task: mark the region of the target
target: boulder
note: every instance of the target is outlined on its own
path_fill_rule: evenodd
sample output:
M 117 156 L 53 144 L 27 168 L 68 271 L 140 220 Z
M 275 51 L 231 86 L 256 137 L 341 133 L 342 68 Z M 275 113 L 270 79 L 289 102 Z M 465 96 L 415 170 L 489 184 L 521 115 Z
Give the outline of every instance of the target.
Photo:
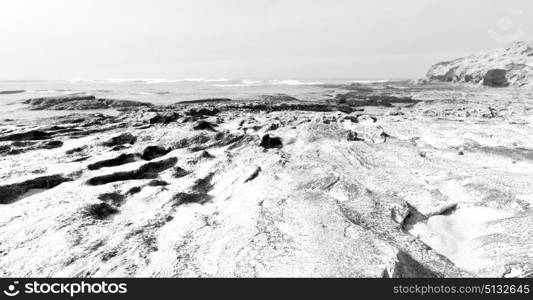
M 268 134 L 265 135 L 264 135 L 260 144 L 260 146 L 266 149 L 275 148 L 281 148 L 283 145 L 280 137 L 272 137 Z
M 144 150 L 141 157 L 143 160 L 151 160 L 158 157 L 165 155 L 171 151 L 171 149 L 170 148 L 166 148 L 159 146 L 149 146 L 144 149 Z
M 122 133 L 124 134 L 117 135 L 102 143 L 103 146 L 111 147 L 119 145 L 130 144 L 134 144 L 136 140 L 136 137 L 129 133 Z
M 163 124 L 167 124 L 173 122 L 174 122 L 181 116 L 179 113 L 175 112 L 165 112 L 161 113 L 158 113 L 149 119 L 149 123 L 152 124 L 159 124 L 157 123 Z
M 215 127 L 218 125 L 204 120 L 200 120 L 196 122 L 195 122 L 193 126 L 193 129 L 196 130 L 203 130 L 216 131 L 214 127 Z

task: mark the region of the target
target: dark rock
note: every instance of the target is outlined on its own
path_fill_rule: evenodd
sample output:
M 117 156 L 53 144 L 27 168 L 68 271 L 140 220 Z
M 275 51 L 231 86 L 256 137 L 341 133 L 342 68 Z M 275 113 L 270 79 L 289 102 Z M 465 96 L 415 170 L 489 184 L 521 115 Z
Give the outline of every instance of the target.
M 235 139 L 235 140 L 230 146 L 229 144 L 228 150 L 233 150 L 239 147 L 252 144 L 253 143 L 258 140 L 259 140 L 259 137 L 256 135 L 252 135 L 244 134 Z
M 261 171 L 261 167 L 258 166 L 252 173 L 244 182 L 245 183 L 249 182 L 253 180 L 258 176 Z
M 174 104 L 174 106 L 178 105 L 187 104 L 196 104 L 207 103 L 224 102 L 228 102 L 233 101 L 232 99 L 228 98 L 209 98 L 205 99 L 189 100 L 179 102 Z
M 78 147 L 67 150 L 65 153 L 68 155 L 75 154 L 73 153 L 81 152 L 87 148 L 87 146 L 81 146 L 83 147 Z
M 72 101 L 89 100 L 96 100 L 96 96 L 81 94 L 75 94 L 73 95 L 57 96 L 37 98 L 34 98 L 23 101 L 23 104 L 28 104 L 34 106 L 34 109 L 46 109 L 55 105 L 63 103 Z
M 217 147 L 223 147 L 228 145 L 233 146 L 232 144 L 236 144 L 240 142 L 245 135 L 241 135 L 224 132 L 217 132 L 214 136 L 210 136 L 208 141 L 204 143 L 193 144 L 188 147 L 191 152 L 196 152 L 205 150 L 210 148 Z
M 338 111 L 349 114 L 350 113 L 351 113 L 355 110 L 348 105 L 337 105 L 336 108 Z
M 210 116 L 214 116 L 218 114 L 220 111 L 218 108 L 214 107 L 203 107 L 199 109 L 192 108 L 185 112 L 185 114 L 196 117 Z
M 172 148 L 177 149 L 178 149 L 200 145 L 205 144 L 213 140 L 210 136 L 206 135 L 203 133 L 188 138 L 184 138 L 179 140 L 172 145 Z
M 100 194 L 98 197 L 99 200 L 106 202 L 110 202 L 115 206 L 119 206 L 124 202 L 125 198 L 125 196 L 117 192 L 112 192 L 108 193 Z
M 0 91 L 0 95 L 5 94 L 15 94 L 27 92 L 24 90 L 3 90 L 5 91 Z
M 181 116 L 179 113 L 175 112 L 167 112 L 163 113 L 159 113 L 157 114 L 149 120 L 150 124 L 158 124 L 156 123 L 165 124 L 169 124 L 169 123 L 177 121 Z
M 149 146 L 144 149 L 142 154 L 141 157 L 143 160 L 148 160 L 148 161 L 162 156 L 165 155 L 171 151 L 171 148 L 166 148 L 159 146 Z
M 332 105 L 331 103 L 323 103 L 315 101 L 311 101 L 303 102 L 305 101 L 282 102 L 274 102 L 252 101 L 248 101 L 250 102 L 235 103 L 221 107 L 225 110 L 234 110 L 238 111 L 242 110 L 255 112 L 264 111 L 268 112 L 281 111 L 304 111 L 323 112 L 327 112 L 336 111 L 336 105 Z
M 56 140 L 50 141 L 32 141 L 23 140 L 19 141 L 14 141 L 9 144 L 0 146 L 0 154 L 10 155 L 14 155 L 27 152 L 27 151 L 43 149 L 52 149 L 61 147 L 64 142 Z
M 173 206 L 179 206 L 183 204 L 192 203 L 204 204 L 212 199 L 212 196 L 209 195 L 204 193 L 186 193 L 180 192 L 173 196 L 173 200 L 174 202 Z
M 268 134 L 264 135 L 260 144 L 260 146 L 266 149 L 273 148 L 281 148 L 282 146 L 282 142 L 280 138 L 278 137 L 271 137 L 269 136 L 271 135 Z
M 102 220 L 107 218 L 110 216 L 119 212 L 116 208 L 104 202 L 104 203 L 93 204 L 86 207 L 85 210 L 85 214 L 88 216 L 93 217 L 93 218 Z
M 153 179 L 155 180 L 151 180 L 148 184 L 150 186 L 164 186 L 169 185 L 169 183 L 163 180 L 157 179 Z
M 377 117 L 369 115 L 364 114 L 360 114 L 355 117 L 355 123 L 369 122 L 369 121 L 373 123 L 377 122 Z M 352 121 L 353 123 L 353 118 Z
M 400 250 L 397 254 L 397 258 L 391 271 L 384 271 L 382 277 L 385 278 L 437 278 L 441 277 L 441 275 L 432 270 L 426 266 L 425 266 L 413 258 L 407 253 Z
M 110 167 L 117 166 L 129 163 L 134 162 L 136 157 L 134 154 L 122 154 L 117 157 L 110 159 L 99 161 L 92 164 L 88 165 L 88 169 L 91 170 L 97 170 L 106 167 Z
M 152 162 L 147 163 L 134 170 L 128 171 L 119 172 L 98 176 L 90 178 L 87 182 L 87 184 L 92 185 L 100 185 L 109 183 L 113 182 L 129 180 L 148 179 L 152 179 L 157 177 L 159 172 L 161 172 L 175 165 L 178 158 L 172 157 L 167 159 L 158 161 Z
M 351 91 L 344 94 L 337 94 L 335 98 L 336 103 L 345 106 L 351 106 L 352 111 L 357 110 L 352 107 L 355 106 L 370 106 L 391 107 L 395 104 L 404 104 L 413 105 L 422 101 L 416 100 L 411 97 L 406 97 L 384 93 L 380 93 L 370 94 L 355 92 Z
M 152 103 L 142 102 L 129 100 L 107 99 L 100 99 L 100 98 L 96 100 L 101 103 L 102 103 L 103 108 L 111 108 L 120 109 L 131 108 L 148 107 L 152 107 L 153 105 Z
M 272 131 L 277 130 L 280 126 L 280 124 L 278 123 L 272 123 L 272 125 L 271 123 L 267 129 L 267 131 Z
M 118 252 L 117 250 L 112 250 L 112 251 L 105 253 L 102 255 L 101 260 L 105 262 L 116 256 L 117 256 Z
M 251 100 L 255 101 L 268 102 L 272 103 L 273 102 L 291 102 L 298 101 L 300 100 L 296 98 L 286 94 L 280 93 L 276 94 L 268 95 L 261 95 L 253 96 Z
M 141 187 L 137 186 L 130 188 L 126 193 L 126 195 L 131 195 L 139 193 L 142 189 Z
M 204 152 L 203 150 L 199 156 L 201 158 L 211 159 L 215 157 L 209 153 L 210 152 L 204 150 Z
M 191 173 L 191 172 L 184 169 L 180 167 L 174 168 L 172 176 L 176 178 L 180 178 L 185 176 Z
M 31 140 L 43 140 L 51 138 L 51 134 L 47 132 L 40 130 L 31 130 L 25 132 L 9 134 L 7 135 L 0 136 L 0 141 L 12 141 Z
M 219 126 L 217 125 L 212 123 L 204 120 L 199 120 L 193 125 L 193 129 L 196 130 L 203 130 L 216 131 L 214 127 Z
M 129 133 L 125 133 L 118 135 L 102 143 L 103 146 L 111 147 L 119 145 L 128 144 L 133 144 L 135 143 L 137 138 L 131 134 Z
M 46 176 L 43 176 L 27 180 L 22 182 L 5 185 L 0 186 L 0 204 L 8 204 L 16 201 L 18 197 L 22 195 L 31 189 L 49 189 L 55 187 L 60 184 L 64 182 L 70 181 L 73 179 L 65 177 L 61 175 L 50 175 Z
M 211 173 L 206 176 L 195 181 L 191 189 L 197 192 L 206 193 L 213 189 L 212 178 L 213 180 L 214 174 L 215 173 Z
M 31 110 L 77 110 L 100 109 L 107 109 L 111 108 L 122 109 L 128 108 L 149 107 L 153 106 L 153 104 L 149 103 L 127 100 L 107 99 L 96 98 L 94 95 L 76 94 L 72 95 L 58 96 L 28 99 L 22 103 L 31 105 Z
M 11 150 L 12 149 L 10 145 L 0 145 L 0 154 L 8 154 Z
M 363 139 L 358 138 L 358 136 L 357 132 L 351 131 L 352 130 L 348 131 L 347 138 L 348 141 L 362 141 Z
M 383 142 L 386 142 L 389 138 L 393 137 L 384 131 L 382 131 L 380 135 L 381 138 L 383 138 Z

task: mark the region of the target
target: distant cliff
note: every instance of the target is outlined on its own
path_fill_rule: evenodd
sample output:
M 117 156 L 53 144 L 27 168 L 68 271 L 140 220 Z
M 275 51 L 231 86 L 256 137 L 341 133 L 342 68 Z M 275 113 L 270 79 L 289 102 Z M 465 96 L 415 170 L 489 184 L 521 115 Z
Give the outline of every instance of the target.
M 466 57 L 444 62 L 437 63 L 430 68 L 427 74 L 427 79 L 451 82 L 470 83 L 496 87 L 516 86 L 521 87 L 533 87 L 533 42 L 526 42 L 522 41 L 513 43 L 509 47 L 496 49 L 485 51 L 472 55 Z

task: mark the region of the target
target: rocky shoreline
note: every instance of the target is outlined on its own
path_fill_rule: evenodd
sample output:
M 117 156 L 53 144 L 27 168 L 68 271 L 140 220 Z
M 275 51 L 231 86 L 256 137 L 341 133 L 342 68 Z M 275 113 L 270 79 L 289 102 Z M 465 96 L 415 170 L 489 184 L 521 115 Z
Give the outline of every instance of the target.
M 30 121 L 4 120 L 0 126 L 0 276 L 54 276 L 259 277 L 280 276 L 345 277 L 468 277 L 472 276 L 529 277 L 533 275 L 533 175 L 533 93 L 523 89 L 485 89 L 433 83 L 403 83 L 401 88 L 386 83 L 343 86 L 348 92 L 325 101 L 304 102 L 286 95 L 267 95 L 248 100 L 210 99 L 165 106 L 119 101 L 105 101 L 91 97 L 52 98 L 27 100 L 28 109 L 68 109 L 120 107 L 122 113 L 114 117 L 100 114 L 76 114 Z
M 449 82 L 464 83 L 494 87 L 505 87 L 509 86 L 520 87 L 527 87 L 531 88 L 533 85 L 533 43 L 525 41 L 517 41 L 507 47 L 483 51 L 466 57 L 438 63 L 432 66 L 427 73 L 427 79 Z

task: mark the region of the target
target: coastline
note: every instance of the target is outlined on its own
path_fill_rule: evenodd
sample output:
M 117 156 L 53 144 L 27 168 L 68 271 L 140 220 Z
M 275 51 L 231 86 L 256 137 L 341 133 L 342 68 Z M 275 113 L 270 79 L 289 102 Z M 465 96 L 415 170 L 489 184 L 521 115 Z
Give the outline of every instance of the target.
M 303 100 L 291 95 L 273 93 L 248 99 L 210 101 L 125 107 L 116 115 L 59 110 L 63 115 L 50 118 L 4 121 L 0 124 L 0 198 L 5 212 L 0 217 L 0 275 L 5 276 L 59 276 L 242 277 L 294 276 L 331 277 L 454 277 L 524 275 L 532 263 L 526 259 L 531 251 L 530 214 L 533 161 L 533 126 L 531 91 L 523 89 L 491 89 L 445 84 L 411 84 L 400 87 L 385 83 L 339 85 L 320 100 Z M 68 102 L 51 100 L 48 107 L 70 108 Z M 71 99 L 72 108 L 98 99 Z M 31 259 L 34 248 L 40 248 L 39 259 Z M 521 244 L 511 242 L 517 238 L 524 240 Z

